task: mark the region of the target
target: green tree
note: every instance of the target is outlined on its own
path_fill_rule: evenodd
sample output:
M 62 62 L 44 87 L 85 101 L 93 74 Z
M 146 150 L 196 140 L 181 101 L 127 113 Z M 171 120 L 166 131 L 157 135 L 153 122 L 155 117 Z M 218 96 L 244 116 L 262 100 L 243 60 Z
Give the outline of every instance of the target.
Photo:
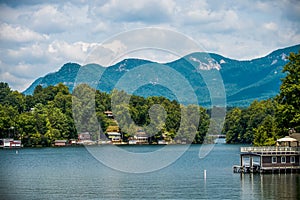
M 183 106 L 181 108 L 181 118 L 180 127 L 178 131 L 177 132 L 176 139 L 177 139 L 184 142 L 191 143 L 193 142 L 197 133 L 199 122 L 199 107 L 196 105 L 188 105 L 187 107 Z
M 222 133 L 225 134 L 226 134 L 226 142 L 229 143 L 240 143 L 240 139 L 241 135 L 240 135 L 242 131 L 243 127 L 241 125 L 242 114 L 242 110 L 239 108 L 233 108 L 227 115 L 225 121 Z
M 93 139 L 97 139 L 97 135 L 99 135 L 99 124 L 95 108 L 95 90 L 88 85 L 86 84 L 80 84 L 73 90 L 72 99 L 72 108 L 74 121 L 76 125 L 77 132 L 88 132 L 92 135 Z
M 28 144 L 30 143 L 30 139 L 31 135 L 37 133 L 36 126 L 36 120 L 32 112 L 24 112 L 19 115 L 17 119 L 17 126 L 19 130 L 21 139 L 22 139 L 22 143 L 26 146 L 30 146 L 32 144 Z
M 254 133 L 254 137 L 253 144 L 256 146 L 272 146 L 276 144 L 276 140 L 278 139 L 278 130 L 275 117 L 271 115 L 267 115 L 264 119 L 262 123 L 256 128 L 253 129 Z
M 37 133 L 44 135 L 46 133 L 47 129 L 46 125 L 47 121 L 46 122 L 47 116 L 47 110 L 43 104 L 39 103 L 37 104 L 36 104 L 32 111 L 35 119 L 36 119 L 35 128 Z
M 65 139 L 69 138 L 69 133 L 68 122 L 67 118 L 62 112 L 59 108 L 51 107 L 47 109 L 47 115 L 46 122 L 47 132 L 45 133 L 45 137 L 49 140 L 48 143 L 51 143 L 55 141 L 53 140 L 60 139 Z
M 253 101 L 249 107 L 242 112 L 241 125 L 243 129 L 240 135 L 240 142 L 243 143 L 253 143 L 254 135 L 254 128 L 257 128 L 263 121 L 268 115 L 274 116 L 277 106 L 276 107 L 276 102 L 271 99 L 267 99 L 269 100 L 257 101 Z
M 16 119 L 18 116 L 18 112 L 16 108 L 9 105 L 4 105 L 4 106 L 0 104 L 0 138 L 11 137 L 16 137 L 15 133 L 19 130 L 16 130 Z
M 9 83 L 0 82 L 0 103 L 3 104 L 4 104 L 6 98 L 11 92 L 11 90 L 8 84 Z
M 291 53 L 288 58 L 289 62 L 284 66 L 283 71 L 286 75 L 286 77 L 282 79 L 282 83 L 280 87 L 280 92 L 276 99 L 278 103 L 278 109 L 276 115 L 277 120 L 282 134 L 283 135 L 287 134 L 290 128 L 294 128 L 298 132 L 300 132 L 300 74 L 300 51 L 297 53 Z
M 206 135 L 207 135 L 209 126 L 210 126 L 210 123 L 213 123 L 214 123 L 214 121 L 209 119 L 209 116 L 204 108 L 200 107 L 198 108 L 199 112 L 199 118 L 200 116 L 198 128 L 195 136 L 194 143 L 203 143 Z M 208 134 L 216 134 L 216 132 L 211 132 Z M 214 126 L 213 124 L 212 125 L 211 127 L 215 127 Z M 219 134 L 218 132 L 217 134 Z
M 137 127 L 131 117 L 129 110 L 129 105 L 122 103 L 121 104 L 115 105 L 113 110 L 116 121 L 117 120 L 119 127 L 126 137 L 129 137 L 134 135 L 138 129 L 138 125 Z

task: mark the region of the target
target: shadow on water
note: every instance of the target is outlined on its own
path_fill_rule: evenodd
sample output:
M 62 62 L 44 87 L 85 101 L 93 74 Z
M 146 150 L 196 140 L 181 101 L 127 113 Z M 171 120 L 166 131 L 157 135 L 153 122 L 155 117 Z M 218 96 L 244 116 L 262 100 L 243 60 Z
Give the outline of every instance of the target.
M 300 174 L 240 174 L 241 184 L 241 199 L 300 199 Z

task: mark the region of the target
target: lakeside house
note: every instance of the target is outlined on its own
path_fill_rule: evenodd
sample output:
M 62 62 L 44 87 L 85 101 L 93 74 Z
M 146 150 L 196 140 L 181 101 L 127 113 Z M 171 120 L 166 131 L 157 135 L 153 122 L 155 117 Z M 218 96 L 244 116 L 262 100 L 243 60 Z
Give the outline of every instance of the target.
M 114 117 L 112 111 L 105 111 L 104 113 L 108 118 L 112 118 L 113 120 Z
M 84 132 L 79 134 L 78 135 L 78 140 L 81 141 L 87 140 L 91 140 L 91 136 L 90 133 L 86 132 Z
M 122 139 L 123 139 L 120 132 L 119 126 L 115 125 L 111 125 L 107 127 L 106 131 L 106 135 L 108 139 L 109 139 L 111 143 L 115 144 L 119 144 L 122 143 Z
M 0 139 L 0 147 L 3 148 L 21 148 L 22 146 L 21 140 L 15 140 L 12 138 L 6 138 L 4 139 Z
M 140 128 L 139 131 L 138 129 L 132 138 L 131 136 L 128 140 L 128 144 L 132 145 L 135 144 L 149 144 L 148 137 L 145 131 L 141 130 Z
M 91 136 L 89 132 L 84 132 L 79 134 L 78 135 L 78 140 L 76 144 L 81 145 L 90 145 L 95 144 L 95 142 L 91 140 Z
M 121 137 L 121 133 L 114 131 L 112 132 L 107 132 L 107 135 L 109 139 L 110 139 L 112 143 L 121 143 L 122 141 Z
M 240 166 L 233 166 L 233 171 L 243 173 L 257 173 L 255 172 L 264 173 L 272 173 L 289 172 L 291 173 L 300 171 L 300 133 L 293 133 L 288 136 L 281 138 L 277 140 L 276 146 L 258 147 L 241 147 L 240 162 Z
M 133 138 L 136 144 L 149 144 L 148 140 L 148 136 L 147 136 L 146 132 L 140 129 L 140 130 L 137 131 Z
M 67 142 L 67 140 L 55 140 L 54 145 L 55 146 L 66 146 Z

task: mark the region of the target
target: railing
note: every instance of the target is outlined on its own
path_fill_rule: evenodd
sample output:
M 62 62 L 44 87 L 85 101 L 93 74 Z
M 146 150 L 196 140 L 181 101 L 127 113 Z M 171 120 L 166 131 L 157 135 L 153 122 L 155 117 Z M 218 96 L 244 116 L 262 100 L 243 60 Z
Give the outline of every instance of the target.
M 300 153 L 300 147 L 281 147 L 273 146 L 270 146 L 266 147 L 241 147 L 241 150 L 239 150 L 243 153 L 248 152 L 261 153 L 265 153 L 282 152 L 295 152 Z

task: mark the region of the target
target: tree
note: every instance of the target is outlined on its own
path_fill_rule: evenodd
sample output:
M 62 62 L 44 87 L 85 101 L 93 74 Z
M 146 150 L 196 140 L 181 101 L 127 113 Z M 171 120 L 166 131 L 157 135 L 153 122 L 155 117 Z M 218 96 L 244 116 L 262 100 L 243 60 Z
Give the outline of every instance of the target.
M 88 85 L 86 84 L 79 84 L 73 91 L 72 100 L 72 104 L 73 118 L 78 132 L 89 132 L 91 133 L 93 138 L 96 139 L 96 134 L 99 133 L 99 124 L 95 108 L 95 90 Z
M 17 108 L 18 112 L 20 113 L 24 111 L 26 107 L 26 103 L 24 95 L 20 93 L 17 91 L 13 91 L 7 95 L 5 99 L 5 103 L 8 105 L 12 105 L 12 106 Z
M 16 118 L 18 117 L 18 113 L 17 109 L 9 105 L 9 106 L 6 105 L 4 106 L 0 104 L 0 138 L 11 137 L 15 137 L 16 129 Z
M 276 99 L 278 103 L 278 109 L 276 115 L 277 120 L 280 128 L 283 135 L 287 134 L 290 128 L 294 128 L 298 132 L 300 132 L 300 74 L 300 51 L 297 53 L 291 53 L 288 58 L 289 62 L 283 67 L 283 72 L 287 73 L 286 77 L 282 79 L 282 83 L 280 87 L 280 92 Z
M 276 141 L 278 137 L 278 129 L 276 124 L 275 117 L 271 115 L 267 115 L 264 119 L 262 123 L 256 128 L 253 128 L 254 133 L 254 137 L 253 144 L 256 146 L 271 146 L 276 144 Z
M 0 82 L 0 103 L 3 104 L 7 95 L 11 93 L 11 90 L 8 84 L 9 83 Z
M 226 134 L 226 142 L 229 143 L 239 143 L 242 131 L 242 127 L 240 122 L 242 117 L 242 110 L 239 108 L 234 108 L 228 113 L 226 117 L 225 122 L 223 129 L 223 134 Z
M 19 115 L 17 119 L 17 126 L 20 133 L 20 136 L 22 140 L 22 143 L 25 144 L 26 147 L 28 143 L 29 145 L 29 140 L 31 135 L 37 133 L 36 124 L 36 120 L 32 112 L 24 112 Z
M 241 126 L 243 127 L 243 130 L 240 137 L 241 143 L 253 143 L 254 135 L 254 129 L 258 127 L 264 120 L 268 115 L 274 116 L 277 106 L 276 102 L 270 99 L 266 100 L 264 100 L 259 102 L 255 100 L 256 101 L 253 101 L 249 107 L 242 112 Z
M 5 105 L 10 105 L 16 108 L 17 108 L 18 112 L 20 113 L 24 111 L 26 107 L 25 99 L 24 95 L 20 93 L 17 91 L 12 91 L 7 83 L 0 82 L 0 104 Z
M 63 114 L 59 108 L 55 108 L 51 107 L 46 110 L 48 110 L 47 114 L 46 123 L 47 131 L 45 135 L 45 137 L 49 138 L 49 142 L 54 142 L 54 140 L 59 139 L 64 139 L 68 138 L 69 134 L 68 130 L 68 126 L 67 117 Z
M 42 135 L 44 135 L 46 133 L 47 129 L 46 125 L 47 121 L 46 122 L 47 115 L 47 111 L 45 107 L 45 106 L 40 103 L 37 103 L 33 109 L 33 113 L 34 117 L 36 120 L 35 126 L 36 132 Z
M 261 138 L 262 132 L 266 131 L 267 132 L 266 136 L 272 136 L 273 139 L 278 137 L 277 123 L 274 122 L 270 123 L 266 123 L 271 120 L 269 119 L 270 115 L 274 121 L 275 119 L 275 114 L 277 107 L 277 102 L 272 99 L 267 99 L 269 100 L 264 100 L 259 102 L 255 100 L 251 104 L 248 108 L 243 109 L 237 108 L 232 109 L 227 115 L 225 121 L 224 127 L 222 132 L 226 135 L 226 139 L 227 143 L 254 143 L 254 139 L 257 145 L 264 144 L 264 141 L 258 141 L 258 138 Z M 272 124 L 272 126 L 266 126 L 265 122 L 266 124 Z M 266 129 L 269 128 L 269 130 Z
M 199 117 L 199 106 L 195 105 L 189 105 L 187 106 L 181 106 L 181 118 L 180 127 L 178 131 L 177 132 L 176 139 L 177 139 L 183 142 L 192 143 L 194 140 L 198 130 L 199 122 L 200 118 Z

